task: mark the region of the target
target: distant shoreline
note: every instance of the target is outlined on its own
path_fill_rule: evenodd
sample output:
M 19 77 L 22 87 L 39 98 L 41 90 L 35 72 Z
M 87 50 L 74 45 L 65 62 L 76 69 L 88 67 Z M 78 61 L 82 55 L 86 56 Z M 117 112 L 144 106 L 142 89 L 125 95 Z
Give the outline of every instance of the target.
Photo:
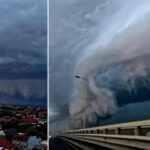
M 43 108 L 47 108 L 47 107 L 46 103 L 45 105 L 37 105 L 29 104 L 31 105 L 27 104 L 16 104 L 4 102 L 0 102 L 0 105 L 9 106 L 9 105 L 12 106 L 21 106 L 30 107 L 34 107 L 38 108 L 36 107 Z

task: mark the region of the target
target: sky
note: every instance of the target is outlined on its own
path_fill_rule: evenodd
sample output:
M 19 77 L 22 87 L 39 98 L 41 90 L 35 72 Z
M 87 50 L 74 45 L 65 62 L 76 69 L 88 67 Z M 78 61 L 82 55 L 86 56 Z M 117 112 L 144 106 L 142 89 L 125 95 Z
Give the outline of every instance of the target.
M 27 0 L 11 0 L 13 1 L 5 0 L 1 0 L 0 3 L 0 64 L 0 103 L 30 104 L 30 101 L 34 105 L 46 105 L 46 100 L 47 64 L 46 65 L 47 59 L 47 0 L 31 0 L 33 1 Z
M 85 103 L 87 104 L 86 117 L 87 126 L 96 126 L 104 124 L 129 121 L 146 119 L 150 117 L 150 115 L 146 108 L 150 105 L 150 68 L 148 64 L 150 63 L 150 46 L 149 39 L 150 32 L 149 28 L 150 24 L 150 0 L 100 0 L 94 0 L 90 1 L 84 0 L 51 0 L 50 3 L 50 81 L 50 100 L 49 104 L 50 132 L 62 131 L 77 128 L 81 128 L 83 125 L 83 113 L 85 110 Z M 78 79 L 73 76 L 78 75 L 84 79 Z M 139 111 L 134 111 L 135 107 L 139 108 Z

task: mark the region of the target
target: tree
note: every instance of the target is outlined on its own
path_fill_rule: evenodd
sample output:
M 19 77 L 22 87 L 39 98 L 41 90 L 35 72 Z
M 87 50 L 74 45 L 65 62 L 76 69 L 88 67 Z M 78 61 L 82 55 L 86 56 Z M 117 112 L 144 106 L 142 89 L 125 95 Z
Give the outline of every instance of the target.
M 26 123 L 22 122 L 24 123 L 20 123 L 16 126 L 16 130 L 19 132 L 25 132 L 32 126 L 28 123 Z
M 32 126 L 28 128 L 26 132 L 26 135 L 29 136 L 39 136 L 39 131 Z

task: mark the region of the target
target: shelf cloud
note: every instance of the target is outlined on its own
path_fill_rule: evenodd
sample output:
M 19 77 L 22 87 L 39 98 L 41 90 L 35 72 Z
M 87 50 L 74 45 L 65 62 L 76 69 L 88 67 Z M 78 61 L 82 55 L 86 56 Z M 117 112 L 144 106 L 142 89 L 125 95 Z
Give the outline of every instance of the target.
M 70 1 L 66 4 L 64 0 L 59 1 L 52 1 L 51 28 L 51 36 L 52 40 L 51 44 L 50 69 L 50 110 L 52 106 L 54 111 L 58 107 L 64 110 L 67 109 L 63 106 L 68 104 L 69 110 L 65 117 L 60 114 L 57 121 L 50 126 L 52 131 L 57 129 L 62 130 L 66 130 L 70 128 L 81 128 L 83 124 L 83 114 L 85 110 L 85 103 L 87 108 L 86 117 L 89 124 L 94 123 L 98 125 L 100 119 L 108 118 L 112 116 L 117 115 L 121 108 L 130 103 L 135 103 L 141 101 L 147 101 L 150 97 L 148 93 L 149 89 L 149 77 L 150 73 L 149 62 L 150 50 L 149 37 L 150 33 L 149 29 L 150 21 L 150 4 L 148 1 L 138 0 L 129 1 L 105 0 L 100 2 L 96 0 L 90 2 L 74 0 Z M 87 80 L 78 79 L 74 78 L 75 74 Z M 143 89 L 146 89 L 147 93 L 139 92 L 139 90 L 143 91 Z M 125 99 L 122 97 L 126 94 Z

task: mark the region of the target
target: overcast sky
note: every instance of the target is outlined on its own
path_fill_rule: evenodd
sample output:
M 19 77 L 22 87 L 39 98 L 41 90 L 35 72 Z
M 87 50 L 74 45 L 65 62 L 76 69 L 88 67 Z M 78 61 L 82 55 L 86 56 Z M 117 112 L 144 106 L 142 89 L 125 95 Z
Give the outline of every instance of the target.
M 46 93 L 46 76 L 47 72 L 46 68 L 47 68 L 46 64 L 47 60 L 47 19 L 47 7 L 46 0 L 14 0 L 11 1 L 7 0 L 1 0 L 0 3 L 0 91 L 1 95 L 6 95 L 10 96 L 15 97 L 15 95 L 20 95 L 24 99 L 24 91 L 28 96 L 26 97 L 36 97 L 40 90 L 40 84 L 43 88 L 41 93 Z M 38 84 L 39 89 L 36 87 L 37 91 L 34 89 Z M 3 98 L 0 99 L 3 101 Z
M 67 119 L 64 121 L 67 117 L 75 119 L 78 124 L 81 124 L 82 119 L 77 118 L 77 114 L 81 114 L 83 110 L 85 101 L 88 99 L 88 122 L 95 120 L 97 122 L 98 117 L 105 117 L 105 116 L 117 114 L 121 107 L 123 107 L 128 104 L 146 101 L 150 99 L 149 91 L 148 91 L 150 82 L 149 81 L 149 49 L 150 47 L 149 42 L 150 6 L 150 0 L 100 0 L 94 0 L 90 1 L 84 0 L 51 0 L 50 5 L 50 118 L 55 118 L 57 123 L 56 128 L 63 127 L 69 124 Z M 73 75 L 79 75 L 87 79 L 88 83 L 86 83 L 82 80 L 75 79 Z M 86 96 L 86 91 L 90 91 L 90 96 Z M 63 107 L 66 103 L 68 107 Z M 54 119 L 51 119 L 54 123 Z

